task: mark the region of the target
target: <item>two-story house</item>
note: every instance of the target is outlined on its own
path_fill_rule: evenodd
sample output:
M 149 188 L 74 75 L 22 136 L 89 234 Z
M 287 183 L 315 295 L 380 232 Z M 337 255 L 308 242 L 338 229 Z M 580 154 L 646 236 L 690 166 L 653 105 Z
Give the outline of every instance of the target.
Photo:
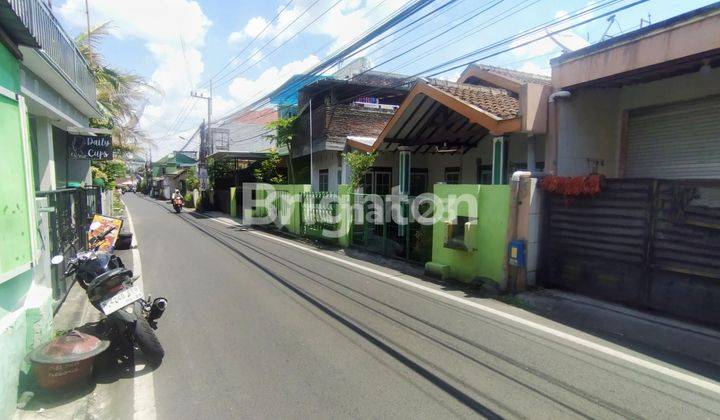
M 70 159 L 67 144 L 72 133 L 93 135 L 95 130 L 89 129 L 89 118 L 100 116 L 96 102 L 94 75 L 73 41 L 63 30 L 46 3 L 39 0 L 1 0 L 0 5 L 0 160 L 0 335 L 0 353 L 3 359 L 0 371 L 0 418 L 10 418 L 15 407 L 20 377 L 29 370 L 25 357 L 28 352 L 51 337 L 53 326 L 53 312 L 62 302 L 68 287 L 63 276 L 52 276 L 49 260 L 50 253 L 61 251 L 60 240 L 70 239 L 83 231 L 88 203 L 84 194 L 73 191 L 56 192 L 58 188 L 90 182 L 90 161 Z M 49 235 L 48 218 L 54 230 L 55 235 Z M 60 214 L 71 216 L 68 220 L 58 220 Z M 40 191 L 53 190 L 52 194 L 35 194 Z M 67 200 L 54 200 L 62 193 Z
M 298 180 L 298 182 L 309 182 L 315 191 L 336 191 L 339 184 L 347 183 L 349 178 L 347 165 L 344 164 L 342 154 L 345 150 L 349 141 L 372 143 L 382 131 L 407 94 L 406 76 L 373 71 L 361 71 L 357 74 L 337 74 L 330 78 L 321 79 L 307 85 L 300 90 L 299 97 L 298 112 L 299 116 L 297 133 L 293 145 L 293 156 L 296 173 L 310 173 L 310 179 Z M 382 168 L 373 168 L 369 187 L 381 193 L 390 193 L 391 175 Z M 304 167 L 309 167 L 309 171 L 305 172 Z

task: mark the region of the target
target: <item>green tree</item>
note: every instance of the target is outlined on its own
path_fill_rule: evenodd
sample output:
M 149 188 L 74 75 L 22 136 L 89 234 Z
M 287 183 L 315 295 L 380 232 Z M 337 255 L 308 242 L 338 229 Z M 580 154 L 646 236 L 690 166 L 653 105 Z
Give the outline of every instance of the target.
M 97 103 L 103 114 L 102 118 L 91 118 L 91 125 L 96 128 L 106 128 L 112 131 L 114 153 L 119 157 L 138 152 L 143 146 L 151 144 L 151 140 L 139 127 L 139 121 L 142 110 L 147 102 L 147 96 L 151 93 L 161 93 L 158 89 L 147 82 L 141 77 L 135 74 L 121 71 L 106 65 L 104 58 L 99 52 L 100 43 L 109 33 L 111 23 L 107 22 L 79 35 L 76 39 L 76 43 L 81 53 L 88 62 L 95 78 L 97 94 Z
M 347 162 L 351 172 L 350 176 L 351 186 L 355 189 L 359 188 L 363 183 L 363 175 L 373 166 L 377 156 L 376 152 L 368 153 L 357 151 L 349 152 L 343 153 L 343 157 Z
M 283 147 L 287 149 L 288 155 L 289 178 L 291 185 L 295 183 L 294 171 L 292 161 L 292 148 L 297 129 L 298 116 L 289 116 L 291 117 L 282 118 L 272 122 L 267 125 L 268 130 L 273 131 L 273 134 L 268 135 L 267 138 L 274 142 L 276 147 L 279 149 Z
M 126 164 L 121 160 L 111 160 L 109 161 L 92 161 L 92 172 L 93 178 L 103 179 L 106 183 L 106 187 L 109 189 L 115 189 L 115 180 L 126 176 Z
M 186 185 L 188 190 L 191 191 L 198 188 L 199 186 L 199 179 L 197 175 L 196 171 L 194 167 L 190 167 L 187 171 L 186 180 L 185 178 Z
M 281 161 L 279 154 L 276 150 L 272 150 L 269 155 L 269 157 L 261 162 L 259 167 L 254 169 L 253 173 L 258 182 L 267 182 L 273 184 L 280 184 L 285 183 L 285 178 L 283 174 L 279 172 L 279 168 Z

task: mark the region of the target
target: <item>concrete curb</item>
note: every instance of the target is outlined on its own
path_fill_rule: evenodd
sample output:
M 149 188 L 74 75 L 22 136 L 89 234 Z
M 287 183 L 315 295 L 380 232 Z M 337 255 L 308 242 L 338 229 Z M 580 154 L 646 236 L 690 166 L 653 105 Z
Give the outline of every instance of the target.
M 550 290 L 544 290 L 535 292 L 524 292 L 517 296 L 527 310 L 579 329 L 591 331 L 647 346 L 662 351 L 675 353 L 720 367 L 720 354 L 717 350 L 720 346 L 720 331 L 698 325 L 663 317 L 614 304 L 566 292 Z

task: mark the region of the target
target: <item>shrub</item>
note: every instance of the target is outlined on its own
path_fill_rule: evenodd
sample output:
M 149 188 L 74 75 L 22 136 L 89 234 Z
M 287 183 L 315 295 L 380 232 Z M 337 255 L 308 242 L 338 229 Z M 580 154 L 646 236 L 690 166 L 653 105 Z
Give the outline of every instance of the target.
M 192 208 L 194 208 L 195 207 L 194 203 L 194 199 L 193 194 L 188 192 L 188 193 L 185 194 L 184 199 L 185 203 L 185 207 Z

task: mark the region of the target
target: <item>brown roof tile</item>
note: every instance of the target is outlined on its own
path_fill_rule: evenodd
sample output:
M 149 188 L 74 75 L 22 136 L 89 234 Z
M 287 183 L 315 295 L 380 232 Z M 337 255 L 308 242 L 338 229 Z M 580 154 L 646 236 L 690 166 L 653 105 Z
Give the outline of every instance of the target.
M 429 84 L 434 87 L 465 102 L 477 107 L 488 113 L 494 115 L 500 119 L 511 119 L 519 116 L 519 101 L 507 90 L 500 88 L 496 88 L 457 83 L 436 79 L 430 81 Z
M 523 83 L 550 84 L 551 82 L 549 77 L 543 75 L 525 72 L 499 67 L 481 64 L 473 64 L 478 68 L 483 69 L 488 71 L 517 81 Z

